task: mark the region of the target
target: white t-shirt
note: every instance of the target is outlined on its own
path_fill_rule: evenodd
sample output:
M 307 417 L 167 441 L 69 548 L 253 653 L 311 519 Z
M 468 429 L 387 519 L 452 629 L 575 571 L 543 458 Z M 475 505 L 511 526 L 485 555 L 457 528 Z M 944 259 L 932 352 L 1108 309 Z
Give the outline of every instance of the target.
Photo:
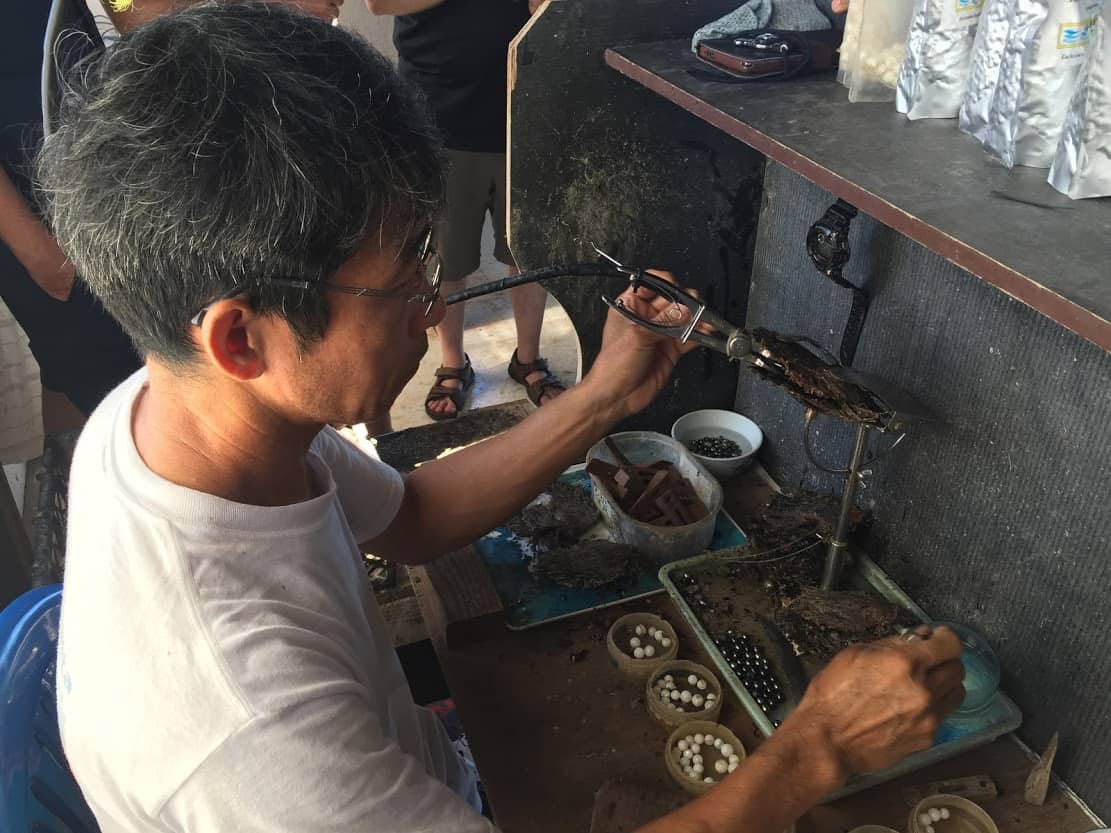
M 404 488 L 400 475 L 326 429 L 314 441 L 308 461 L 322 494 L 295 506 L 256 508 L 174 485 L 152 472 L 138 455 L 131 432 L 131 410 L 147 376 L 142 370 L 117 388 L 92 415 L 78 443 L 71 471 L 67 559 L 58 660 L 58 711 L 65 753 L 104 833 L 155 831 L 293 833 L 475 833 L 494 830 L 476 811 L 474 775 L 463 765 L 434 714 L 415 705 L 377 605 L 368 590 L 357 544 L 382 532 L 398 512 Z

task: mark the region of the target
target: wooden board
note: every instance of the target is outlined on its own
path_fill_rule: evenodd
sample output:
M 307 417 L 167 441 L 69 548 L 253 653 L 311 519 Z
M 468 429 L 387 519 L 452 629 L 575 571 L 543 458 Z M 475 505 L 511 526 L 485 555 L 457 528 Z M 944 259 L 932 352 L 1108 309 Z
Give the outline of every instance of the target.
M 1111 199 L 1068 201 L 1045 182 L 1046 171 L 1016 168 L 1012 173 L 993 162 L 975 141 L 958 130 L 954 120 L 907 121 L 890 103 L 849 104 L 845 91 L 829 73 L 779 84 L 723 84 L 691 74 L 701 66 L 682 41 L 616 47 L 606 58 L 614 69 L 787 167 L 1106 350 L 1111 350 L 1111 282 L 1106 281 L 1108 244 L 1111 233 Z M 999 196 L 1005 192 L 1042 203 L 1030 204 Z
M 432 637 L 452 695 L 458 707 L 499 827 L 507 833 L 556 833 L 593 829 L 594 833 L 625 833 L 644 821 L 639 814 L 648 809 L 662 812 L 689 799 L 667 776 L 662 757 L 668 731 L 651 721 L 644 704 L 644 684 L 622 678 L 610 662 L 603 640 L 610 625 L 619 616 L 634 609 L 655 611 L 677 627 L 681 657 L 705 662 L 693 638 L 669 601 L 659 598 L 523 632 L 502 631 L 482 641 L 449 648 L 434 627 Z M 1044 808 L 1031 808 L 1022 801 L 1022 786 L 1032 764 L 1023 747 L 1010 736 L 979 750 L 810 812 L 798 823 L 798 833 L 842 833 L 864 823 L 885 824 L 901 831 L 909 815 L 900 789 L 941 779 L 988 773 L 999 785 L 1000 797 L 983 805 L 996 819 L 1001 833 L 1085 833 L 1100 824 L 1073 798 L 1056 784 Z M 727 698 L 722 718 L 750 750 L 758 745 L 755 727 L 739 707 Z M 651 806 L 635 810 L 635 797 L 645 789 L 656 792 Z M 622 779 L 627 786 L 613 786 L 612 779 Z M 604 806 L 595 805 L 599 789 Z
M 679 114 L 666 102 L 616 75 L 604 65 L 606 46 L 687 34 L 735 6 L 732 0 L 550 0 L 509 47 L 508 225 L 511 250 L 522 269 L 559 262 L 597 260 L 590 242 L 629 264 L 669 270 L 699 290 L 732 322 L 744 322 L 762 180 L 763 159 L 697 119 Z M 679 414 L 700 407 L 729 407 L 736 387 L 736 373 L 722 356 L 700 351 L 685 359 L 658 400 L 626 426 L 667 431 Z M 556 279 L 545 284 L 567 310 L 581 342 L 584 373 L 599 351 L 606 312 L 599 295 L 623 290 L 622 279 Z

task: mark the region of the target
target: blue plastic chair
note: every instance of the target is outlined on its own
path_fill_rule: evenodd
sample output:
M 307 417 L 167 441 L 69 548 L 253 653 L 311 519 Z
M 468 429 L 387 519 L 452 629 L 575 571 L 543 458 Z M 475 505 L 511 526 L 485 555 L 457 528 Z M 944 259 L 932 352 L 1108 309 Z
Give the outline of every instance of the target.
M 64 758 L 58 730 L 55 690 L 55 665 L 61 601 L 61 584 L 28 590 L 0 613 L 0 829 L 6 833 L 98 833 L 99 829 Z

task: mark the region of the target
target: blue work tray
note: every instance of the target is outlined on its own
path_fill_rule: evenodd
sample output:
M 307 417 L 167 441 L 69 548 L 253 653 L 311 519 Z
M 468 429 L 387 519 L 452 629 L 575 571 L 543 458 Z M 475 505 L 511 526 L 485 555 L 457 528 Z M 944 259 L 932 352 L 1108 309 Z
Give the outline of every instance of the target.
M 989 743 L 1019 727 L 1022 720 L 1021 712 L 1012 700 L 998 690 L 992 704 L 973 719 L 947 722 L 940 727 L 931 748 L 909 756 L 899 763 L 883 770 L 853 776 L 845 787 L 830 796 L 828 800 L 834 800 L 915 771 Z M 672 574 L 699 570 L 712 564 L 715 569 L 727 568 L 731 564 L 745 562 L 745 556 L 718 556 L 704 554 L 665 565 L 659 571 L 659 578 L 683 617 L 692 628 L 703 648 L 711 658 L 724 684 L 728 686 L 764 736 L 770 736 L 774 730 L 772 723 L 732 669 L 672 579 Z M 852 585 L 849 589 L 871 590 L 886 600 L 906 609 L 923 622 L 933 621 L 878 565 L 864 554 L 855 553 L 855 565 L 846 570 L 845 582 Z
M 532 574 L 527 567 L 531 556 L 527 545 L 505 528 L 499 527 L 477 541 L 475 546 L 485 564 L 504 608 L 508 627 L 512 630 L 521 630 L 661 592 L 663 588 L 655 568 L 646 568 L 643 572 L 626 575 L 614 584 L 592 589 L 570 588 L 547 581 Z M 709 551 L 716 551 L 744 545 L 746 539 L 735 522 L 723 510 L 718 516 Z M 570 468 L 560 476 L 560 481 L 591 491 L 591 481 L 582 464 Z M 582 537 L 609 539 L 608 529 L 600 522 Z

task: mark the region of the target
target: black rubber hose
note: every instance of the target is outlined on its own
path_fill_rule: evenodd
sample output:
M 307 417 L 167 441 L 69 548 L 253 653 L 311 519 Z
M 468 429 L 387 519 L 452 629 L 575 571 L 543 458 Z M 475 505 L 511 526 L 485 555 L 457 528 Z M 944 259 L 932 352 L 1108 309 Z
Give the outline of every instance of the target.
M 553 265 L 521 273 L 507 278 L 482 284 L 444 297 L 445 304 L 450 305 L 522 285 L 560 277 L 616 277 L 629 278 L 628 274 L 607 263 L 572 263 Z

